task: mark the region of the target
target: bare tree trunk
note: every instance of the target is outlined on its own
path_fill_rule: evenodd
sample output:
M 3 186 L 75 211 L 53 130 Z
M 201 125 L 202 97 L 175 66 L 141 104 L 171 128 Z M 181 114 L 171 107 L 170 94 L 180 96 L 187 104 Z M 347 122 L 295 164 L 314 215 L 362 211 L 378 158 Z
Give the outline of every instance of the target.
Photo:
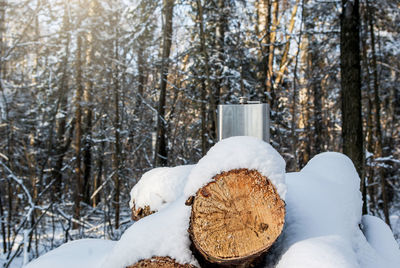
M 201 153 L 203 157 L 207 152 L 207 129 L 206 122 L 207 124 L 206 111 L 206 85 L 204 79 L 202 79 L 201 84 L 201 98 L 200 96 L 201 102 L 200 106 L 201 122 Z
M 376 136 L 375 155 L 377 159 L 383 156 L 382 147 L 382 137 L 381 120 L 380 116 L 381 112 L 379 93 L 379 80 L 377 68 L 377 64 L 375 46 L 374 21 L 373 22 L 374 16 L 373 12 L 368 0 L 366 2 L 367 6 L 367 10 L 369 19 L 369 26 L 371 42 L 372 56 L 373 79 L 374 91 L 375 118 L 375 138 Z M 378 171 L 380 176 L 380 182 L 382 194 L 383 204 L 383 209 L 385 218 L 385 222 L 390 226 L 389 214 L 387 193 L 386 188 L 386 179 L 382 167 L 378 167 Z
M 312 87 L 313 91 L 314 103 L 314 126 L 315 132 L 314 149 L 315 154 L 318 154 L 324 151 L 323 140 L 323 134 L 322 113 L 322 93 L 321 80 L 317 81 L 316 82 L 315 87 Z M 317 72 L 321 72 L 320 68 Z
M 272 111 L 273 110 L 275 109 L 275 100 L 276 96 L 273 85 L 274 76 L 273 63 L 274 61 L 275 45 L 277 30 L 279 23 L 279 1 L 277 0 L 273 0 L 272 3 L 273 10 L 272 25 L 270 32 L 270 36 L 268 49 L 269 53 L 268 58 L 267 78 L 265 82 L 266 84 L 266 88 L 268 93 L 268 97 L 267 101 Z
M 224 51 L 225 47 L 225 34 L 227 27 L 227 21 L 225 5 L 225 0 L 218 0 L 217 4 L 218 6 L 218 11 L 219 11 L 217 24 L 215 29 L 216 43 L 216 49 L 218 54 L 218 58 L 219 66 L 216 72 L 216 79 L 214 79 L 215 83 L 213 88 L 211 88 L 212 92 L 208 93 L 213 97 L 212 102 L 210 102 L 211 121 L 211 125 L 209 133 L 210 137 L 215 141 L 217 138 L 217 106 L 219 105 L 220 101 L 221 92 L 224 88 L 222 75 L 223 71 L 223 67 L 225 59 Z
M 138 88 L 136 102 L 136 114 L 138 115 L 143 96 L 144 92 L 145 74 L 144 75 L 145 69 L 145 63 L 143 51 L 144 50 L 140 49 L 139 50 L 137 54 L 138 77 Z
M 83 94 L 83 100 L 85 104 L 84 115 L 84 126 L 85 130 L 83 152 L 83 201 L 90 205 L 90 184 L 92 164 L 92 154 L 91 150 L 92 146 L 92 112 L 93 106 L 92 102 L 93 86 L 93 78 L 91 74 L 92 72 L 94 56 L 94 33 L 96 30 L 92 25 L 92 29 L 88 33 L 86 39 L 86 65 L 88 69 L 85 86 Z M 91 0 L 89 6 L 88 17 L 92 18 L 95 16 L 95 12 L 97 8 L 97 1 Z
M 113 178 L 115 185 L 114 203 L 115 211 L 115 228 L 117 229 L 119 228 L 120 200 L 120 184 L 119 173 L 120 151 L 120 138 L 119 131 L 120 133 L 119 104 L 119 93 L 118 82 L 116 82 L 114 91 L 114 95 L 115 117 L 115 147 L 113 157 L 113 165 L 114 173 Z
M 35 48 L 35 52 L 34 69 L 33 83 L 35 84 L 38 82 L 39 68 L 39 64 L 40 52 L 39 54 L 40 48 L 40 41 L 39 43 L 40 35 L 39 16 L 40 15 L 36 14 L 35 19 L 35 43 L 36 41 Z
M 272 0 L 257 0 L 257 12 L 258 20 L 256 26 L 259 40 L 261 40 L 260 47 L 261 55 L 260 66 L 259 71 L 261 76 L 260 80 L 262 83 L 261 92 L 258 92 L 258 95 L 263 99 L 267 99 L 266 94 L 268 90 L 267 86 L 268 70 L 268 60 L 270 52 L 270 46 L 271 34 L 270 30 L 271 26 L 271 8 Z
M 115 187 L 114 197 L 115 219 L 115 229 L 119 229 L 120 205 L 120 176 L 119 172 L 120 168 L 121 153 L 120 144 L 120 134 L 121 128 L 119 108 L 120 97 L 119 92 L 120 88 L 119 81 L 119 68 L 117 64 L 113 63 L 114 68 L 113 69 L 114 73 L 113 75 L 114 79 L 113 84 L 114 82 L 114 105 L 115 113 L 114 124 L 115 142 L 115 146 L 113 156 L 113 173 L 114 171 L 113 179 Z M 119 61 L 118 50 L 119 50 L 118 33 L 115 42 L 115 54 L 114 56 L 117 63 Z
M 10 144 L 10 127 L 8 117 L 8 111 L 7 102 L 4 91 L 3 86 L 3 79 L 5 71 L 3 70 L 4 66 L 4 55 L 5 45 L 4 43 L 5 23 L 6 8 L 7 2 L 6 0 L 0 0 L 0 91 L 2 95 L 2 100 L 5 106 L 5 116 L 7 121 L 6 136 L 8 145 Z M 12 209 L 11 194 L 12 196 L 11 186 L 9 182 L 7 182 L 7 207 L 8 211 L 7 216 L 7 220 L 3 214 L 3 204 L 0 204 L 1 214 L 1 225 L 3 237 L 3 249 L 4 253 L 11 250 L 10 245 L 11 225 L 12 213 Z M 8 148 L 7 153 L 9 158 L 10 149 L 7 145 Z M 5 228 L 4 222 L 7 222 L 7 231 Z
M 313 140 L 311 154 L 314 155 L 319 153 L 323 151 L 323 142 L 322 109 L 322 68 L 317 38 L 311 33 L 316 30 L 315 27 L 315 23 L 314 19 L 310 15 L 310 10 L 305 6 L 306 19 L 305 24 L 307 35 L 308 46 L 307 51 L 307 71 L 306 73 L 308 82 L 308 86 L 311 92 L 313 98 L 314 114 L 312 121 L 315 130 L 314 131 L 315 135 Z
M 291 36 L 294 28 L 296 16 L 298 8 L 299 2 L 301 0 L 296 0 L 295 4 L 292 10 L 291 17 L 288 29 L 289 33 L 286 36 L 286 42 L 284 50 L 280 64 L 279 70 L 276 76 L 276 78 L 273 86 L 275 92 L 279 88 L 288 65 L 289 65 L 289 61 L 288 57 L 291 40 Z
M 55 179 L 53 195 L 54 201 L 59 199 L 61 197 L 62 185 L 62 175 L 61 171 L 63 163 L 63 159 L 65 155 L 67 148 L 64 142 L 65 135 L 66 129 L 67 113 L 68 97 L 67 93 L 68 91 L 68 73 L 67 69 L 70 50 L 69 49 L 70 42 L 69 25 L 68 6 L 65 2 L 64 6 L 63 27 L 63 35 L 65 43 L 64 56 L 62 60 L 62 75 L 60 83 L 58 95 L 60 105 L 59 112 L 64 115 L 59 119 L 57 126 L 56 140 L 55 159 L 55 165 L 52 172 L 52 177 Z
M 81 59 L 82 49 L 82 34 L 83 33 L 79 32 L 77 38 L 76 66 L 76 82 L 77 86 L 75 100 L 75 159 L 75 169 L 76 185 L 76 189 L 74 195 L 74 218 L 78 220 L 80 219 L 80 210 L 81 208 L 80 203 L 82 200 L 83 189 L 82 181 L 81 158 L 81 142 L 82 132 L 81 117 L 82 113 L 81 108 L 81 101 L 83 89 L 82 82 L 82 63 Z M 75 221 L 73 224 L 73 229 L 77 229 L 79 226 Z
M 5 225 L 6 219 L 5 221 L 3 206 L 2 195 L 1 188 L 0 190 L 0 215 L 1 229 L 3 244 L 3 253 L 5 254 L 7 251 L 7 245 L 6 241 L 7 241 Z
M 169 64 L 169 57 L 171 48 L 172 40 L 172 30 L 173 32 L 172 23 L 174 3 L 174 0 L 164 0 L 163 9 L 163 15 L 165 19 L 164 23 L 163 36 L 163 43 L 162 62 L 161 69 L 160 92 L 159 103 L 158 107 L 157 126 L 157 138 L 156 143 L 154 165 L 157 166 L 166 166 L 168 161 L 168 147 L 166 133 L 167 128 L 165 118 L 166 94 Z
M 341 53 L 340 57 L 341 63 L 341 78 L 342 122 L 343 153 L 351 158 L 361 178 L 363 174 L 364 157 L 363 150 L 363 135 L 361 111 L 361 75 L 359 37 L 360 18 L 359 13 L 359 0 L 353 2 L 346 0 L 342 0 L 342 13 L 340 19 L 341 23 L 340 48 Z
M 103 174 L 104 164 L 104 159 L 103 157 L 105 149 L 105 138 L 104 134 L 105 130 L 103 119 L 100 119 L 100 129 L 101 133 L 100 137 L 101 141 L 99 156 L 97 163 L 97 175 L 94 181 L 93 190 L 96 193 L 101 184 Z M 98 192 L 93 198 L 92 196 L 93 202 L 92 204 L 94 208 L 95 208 L 100 201 L 100 195 Z
M 201 88 L 202 92 L 201 93 L 201 115 L 202 121 L 201 125 L 202 155 L 205 155 L 208 150 L 208 135 L 206 125 L 207 125 L 206 118 L 206 94 L 209 94 L 212 110 L 212 123 L 217 121 L 215 112 L 216 108 L 214 97 L 213 93 L 211 89 L 210 72 L 209 59 L 207 51 L 205 41 L 206 43 L 206 38 L 204 30 L 203 8 L 200 0 L 196 0 L 197 5 L 198 17 L 198 25 L 200 32 L 200 48 L 204 63 L 205 72 L 206 78 L 203 74 L 199 74 L 202 76 Z
M 303 28 L 305 17 L 305 10 L 304 5 L 305 0 L 302 0 L 301 4 L 302 8 L 301 20 L 300 29 L 298 40 L 298 45 L 295 60 L 293 84 L 292 103 L 292 107 L 291 134 L 292 144 L 291 148 L 293 156 L 293 160 L 292 171 L 298 171 L 298 157 L 297 152 L 298 144 L 298 139 L 296 131 L 297 129 L 297 108 L 296 110 L 298 99 L 298 90 L 297 85 L 298 77 L 297 73 L 298 71 L 299 59 L 301 48 L 303 33 Z
M 370 79 L 370 71 L 368 63 L 367 48 L 366 40 L 368 33 L 368 14 L 363 18 L 365 22 L 365 27 L 362 32 L 366 32 L 360 36 L 362 36 L 361 40 L 362 48 L 362 62 L 366 73 L 365 78 L 365 83 L 367 87 L 366 97 L 367 99 L 367 107 L 366 128 L 365 132 L 366 145 L 365 145 L 367 153 L 374 153 L 373 136 L 373 122 L 372 114 L 373 106 L 370 94 L 371 94 Z M 362 181 L 362 192 L 363 200 L 367 200 L 367 191 L 369 195 L 369 203 L 364 201 L 363 208 L 363 214 L 368 214 L 368 206 L 370 211 L 374 214 L 376 202 L 375 201 L 375 187 L 373 182 L 374 178 L 374 169 L 371 165 L 367 165 L 364 171 L 365 175 L 364 179 Z M 370 158 L 366 159 L 367 163 L 371 164 L 372 160 Z M 368 181 L 368 187 L 366 186 Z

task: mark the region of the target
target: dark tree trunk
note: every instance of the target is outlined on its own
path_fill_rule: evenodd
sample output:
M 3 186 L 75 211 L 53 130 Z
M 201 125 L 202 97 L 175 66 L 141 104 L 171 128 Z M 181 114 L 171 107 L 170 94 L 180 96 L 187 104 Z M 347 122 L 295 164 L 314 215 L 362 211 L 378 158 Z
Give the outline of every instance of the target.
M 145 62 L 143 52 L 142 48 L 141 50 L 140 48 L 137 54 L 138 77 L 138 90 L 136 102 L 136 114 L 139 115 L 139 112 L 142 101 L 141 101 L 144 96 L 143 97 L 144 92 L 145 74 Z
M 367 0 L 367 9 L 369 20 L 369 28 L 371 41 L 372 57 L 373 82 L 374 88 L 374 94 L 375 116 L 375 134 L 376 140 L 375 153 L 375 157 L 379 158 L 383 156 L 382 145 L 382 134 L 380 114 L 381 114 L 381 103 L 379 95 L 379 79 L 378 75 L 376 54 L 375 45 L 374 20 L 373 22 L 374 16 L 372 8 L 369 4 L 369 1 Z M 388 203 L 386 179 L 382 167 L 377 166 L 380 176 L 380 182 L 382 194 L 383 204 L 383 209 L 385 218 L 385 222 L 390 226 L 389 214 Z
M 360 45 L 359 29 L 360 25 L 359 4 L 358 0 L 353 2 L 346 0 L 342 0 L 342 13 L 340 19 L 341 28 L 340 41 L 341 92 L 342 110 L 342 127 L 343 149 L 343 153 L 350 157 L 353 162 L 360 177 L 363 178 L 363 165 L 364 161 L 363 146 L 363 135 L 361 111 L 361 77 L 360 54 Z
M 1 189 L 0 190 L 0 215 L 1 229 L 3 244 L 3 253 L 5 254 L 7 251 L 7 245 L 6 240 L 7 242 L 6 235 L 5 223 L 6 221 L 4 215 L 3 205 Z
M 367 87 L 365 95 L 367 99 L 366 116 L 366 124 L 364 133 L 365 139 L 366 144 L 364 146 L 369 154 L 374 152 L 373 137 L 373 120 L 372 116 L 373 106 L 371 97 L 370 76 L 370 69 L 368 63 L 367 49 L 368 49 L 366 41 L 368 33 L 368 16 L 366 11 L 363 19 L 364 21 L 363 26 L 361 38 L 362 50 L 362 61 L 365 74 L 366 73 L 364 82 Z M 364 202 L 363 207 L 362 214 L 368 214 L 368 206 L 370 211 L 374 215 L 375 210 L 376 206 L 375 197 L 374 174 L 374 167 L 372 167 L 372 157 L 366 159 L 366 164 L 364 172 L 366 177 L 362 181 L 362 186 L 361 190 L 363 198 L 363 200 L 367 200 L 367 191 L 369 195 L 369 202 Z M 367 181 L 369 185 L 367 190 Z
M 315 87 L 311 87 L 313 88 L 314 102 L 314 118 L 315 142 L 314 146 L 315 154 L 318 154 L 324 151 L 323 140 L 324 140 L 323 135 L 322 111 L 322 93 L 321 80 L 317 81 Z M 319 72 L 323 71 L 319 69 L 318 72 Z
M 166 166 L 168 161 L 168 147 L 166 133 L 167 128 L 165 118 L 166 94 L 168 74 L 169 64 L 169 57 L 171 48 L 172 38 L 172 33 L 173 29 L 172 26 L 173 16 L 174 0 L 164 0 L 163 11 L 163 15 L 165 19 L 164 23 L 163 36 L 163 41 L 162 62 L 161 69 L 160 90 L 160 94 L 158 107 L 157 126 L 157 138 L 156 143 L 154 165 L 157 166 Z
M 82 64 L 81 60 L 82 48 L 82 33 L 78 33 L 77 41 L 76 64 L 76 81 L 77 87 L 76 91 L 75 108 L 75 155 L 75 165 L 76 189 L 74 195 L 74 218 L 79 220 L 80 216 L 80 203 L 82 199 L 83 188 L 82 185 L 81 155 L 81 138 L 82 134 L 81 117 L 81 99 L 83 90 L 82 81 Z M 79 225 L 75 221 L 72 228 L 77 229 Z
M 115 113 L 114 124 L 115 144 L 113 156 L 113 167 L 114 173 L 113 177 L 115 188 L 114 197 L 115 219 L 115 229 L 119 229 L 120 207 L 120 174 L 121 152 L 120 136 L 121 128 L 121 121 L 119 107 L 120 99 L 119 66 L 113 62 L 114 69 L 113 67 L 114 101 L 114 105 Z M 119 45 L 118 38 L 119 34 L 117 29 L 117 37 L 115 41 L 115 45 L 114 58 L 117 63 L 119 60 Z
M 61 196 L 62 188 L 62 175 L 61 170 L 63 165 L 63 161 L 67 148 L 64 142 L 65 135 L 66 129 L 67 113 L 68 99 L 68 73 L 67 69 L 70 49 L 69 48 L 70 42 L 69 25 L 68 8 L 66 3 L 64 7 L 65 9 L 63 19 L 63 28 L 65 44 L 64 57 L 63 57 L 61 69 L 62 69 L 62 75 L 59 88 L 59 112 L 64 115 L 59 120 L 57 126 L 55 157 L 55 164 L 54 168 L 52 172 L 52 176 L 55 181 L 53 195 L 54 201 L 59 200 Z
M 268 58 L 267 77 L 265 81 L 265 86 L 267 90 L 268 95 L 267 97 L 267 101 L 270 107 L 271 111 L 275 111 L 277 106 L 276 103 L 276 93 L 274 90 L 274 73 L 273 66 L 275 50 L 275 44 L 277 36 L 277 30 L 279 22 L 279 1 L 272 1 L 273 14 L 271 11 L 267 11 L 272 13 L 272 25 L 270 30 L 270 34 L 268 48 L 269 53 Z M 275 117 L 271 120 L 275 121 Z
M 97 175 L 93 183 L 94 183 L 93 188 L 94 193 L 97 193 L 92 198 L 93 203 L 93 207 L 96 207 L 97 205 L 100 201 L 100 194 L 98 188 L 100 187 L 102 180 L 104 166 L 104 162 L 105 142 L 105 137 L 104 132 L 106 131 L 104 125 L 104 120 L 100 118 L 100 129 L 101 133 L 100 137 L 101 141 L 98 159 L 97 162 Z
M 93 25 L 86 38 L 86 66 L 89 71 L 86 76 L 86 80 L 85 87 L 83 94 L 83 99 L 85 104 L 84 115 L 84 126 L 85 132 L 83 150 L 83 201 L 88 204 L 90 204 L 91 171 L 92 167 L 92 112 L 93 106 L 92 102 L 93 86 L 93 79 L 92 72 L 94 64 L 94 45 L 97 40 L 95 40 L 95 34 L 96 29 Z M 91 1 L 89 9 L 89 16 L 93 17 L 97 8 L 97 1 Z
M 219 65 L 216 71 L 216 79 L 214 79 L 214 85 L 211 89 L 210 95 L 213 96 L 213 102 L 210 103 L 210 112 L 211 114 L 210 119 L 211 119 L 209 132 L 210 138 L 216 141 L 217 137 L 217 107 L 220 102 L 221 91 L 222 91 L 224 86 L 223 72 L 223 68 L 225 60 L 225 33 L 227 29 L 227 19 L 225 5 L 225 0 L 218 0 L 217 4 L 218 16 L 218 20 L 215 29 L 216 44 L 216 48 L 218 55 L 218 61 Z
M 208 150 L 208 133 L 206 125 L 207 125 L 206 112 L 206 94 L 208 93 L 211 104 L 210 105 L 212 110 L 211 115 L 211 121 L 216 123 L 216 114 L 215 116 L 216 107 L 214 98 L 214 94 L 211 89 L 210 72 L 209 59 L 206 47 L 206 38 L 204 30 L 203 8 L 200 0 L 197 0 L 198 24 L 200 35 L 200 46 L 201 54 L 203 58 L 205 71 L 205 78 L 203 73 L 200 73 L 201 77 L 201 111 L 201 116 L 202 120 L 201 125 L 202 155 L 205 155 Z M 216 124 L 212 123 L 212 127 Z

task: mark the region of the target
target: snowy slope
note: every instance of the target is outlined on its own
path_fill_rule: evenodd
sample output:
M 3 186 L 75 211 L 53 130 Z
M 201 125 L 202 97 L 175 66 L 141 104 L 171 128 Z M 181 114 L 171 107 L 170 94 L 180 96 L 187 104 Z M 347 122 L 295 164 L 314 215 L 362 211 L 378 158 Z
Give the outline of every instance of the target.
M 116 242 L 107 240 L 95 239 L 83 239 L 69 242 L 45 254 L 39 258 L 29 263 L 25 268 L 51 268 L 55 267 L 60 268 L 82 268 L 99 267 L 107 253 L 113 248 Z

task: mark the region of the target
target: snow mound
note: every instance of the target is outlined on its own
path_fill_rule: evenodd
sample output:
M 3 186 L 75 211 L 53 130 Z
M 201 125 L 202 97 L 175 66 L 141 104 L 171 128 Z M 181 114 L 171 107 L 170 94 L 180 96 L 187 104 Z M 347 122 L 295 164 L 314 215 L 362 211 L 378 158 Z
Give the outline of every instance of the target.
M 124 268 L 141 260 L 150 258 L 154 256 L 168 256 L 183 264 L 187 263 L 197 265 L 197 263 L 190 250 L 190 242 L 187 231 L 189 226 L 190 211 L 190 207 L 186 206 L 184 197 L 180 197 L 175 201 L 167 206 L 162 210 L 156 213 L 146 217 L 135 223 L 129 228 L 125 232 L 112 250 L 105 259 L 101 267 L 104 268 Z
M 349 242 L 339 236 L 327 236 L 323 237 L 316 237 L 300 241 L 292 245 L 284 255 L 282 259 L 276 267 L 279 268 L 290 267 L 303 268 L 318 268 L 322 267 L 327 268 L 349 268 L 358 267 L 355 254 Z
M 184 195 L 187 197 L 194 195 L 198 189 L 210 182 L 214 176 L 222 172 L 234 169 L 246 168 L 252 170 L 256 170 L 269 179 L 276 188 L 278 193 L 283 200 L 286 192 L 285 177 L 285 161 L 275 149 L 269 144 L 255 137 L 241 136 L 237 136 L 222 140 L 213 146 L 191 171 L 184 189 Z
M 392 232 L 387 224 L 379 218 L 374 216 L 368 215 L 363 215 L 362 220 L 363 232 L 369 244 L 385 259 L 391 261 L 389 262 L 398 263 L 400 268 L 400 253 L 399 246 L 393 236 Z
M 184 166 L 155 168 L 145 173 L 138 182 L 132 189 L 130 193 L 131 198 L 130 207 L 132 208 L 134 201 L 137 208 L 140 207 L 149 206 L 151 211 L 157 211 L 167 204 L 172 202 L 182 195 L 183 189 L 188 176 L 194 165 L 186 165 Z
M 97 239 L 83 239 L 69 242 L 49 252 L 27 264 L 24 268 L 51 268 L 55 267 L 60 268 L 80 268 L 99 267 L 105 255 L 112 249 L 116 242 L 107 240 Z
M 351 161 L 347 156 L 337 153 L 323 153 L 316 156 L 298 173 L 290 173 L 286 174 L 286 181 L 288 186 L 287 201 L 287 210 L 288 230 L 292 233 L 291 238 L 294 242 L 312 237 L 324 235 L 340 235 L 346 237 L 350 236 L 353 232 L 353 228 L 357 227 L 361 220 L 362 208 L 362 198 L 359 189 L 359 178 Z
M 350 159 L 341 153 L 323 153 L 316 156 L 299 172 L 286 174 L 286 186 L 283 160 L 271 146 L 255 138 L 247 137 L 235 137 L 218 142 L 196 166 L 185 166 L 167 169 L 157 169 L 144 175 L 142 185 L 137 186 L 133 197 L 147 205 L 163 209 L 135 223 L 124 233 L 119 241 L 115 242 L 100 240 L 81 240 L 68 243 L 30 263 L 26 268 L 71 267 L 81 267 L 124 268 L 141 260 L 157 256 L 165 256 L 175 259 L 178 263 L 199 265 L 191 252 L 188 232 L 191 208 L 185 205 L 186 196 L 192 195 L 215 175 L 223 171 L 239 168 L 255 169 L 274 182 L 282 198 L 287 188 L 286 203 L 286 222 L 284 230 L 274 252 L 270 252 L 277 268 L 305 267 L 310 268 L 325 267 L 400 268 L 400 250 L 388 226 L 381 220 L 372 216 L 361 216 L 362 200 L 359 188 L 360 179 Z M 358 228 L 361 223 L 363 232 Z M 186 177 L 187 182 L 182 192 Z M 156 198 L 157 194 L 164 196 Z
M 312 174 L 318 176 L 322 179 L 338 184 L 349 187 L 351 191 L 358 191 L 360 186 L 360 179 L 352 161 L 345 155 L 341 153 L 333 152 L 325 152 L 317 155 L 312 158 L 301 171 Z
M 277 267 L 281 268 L 292 267 L 361 267 L 366 268 L 393 267 L 400 267 L 400 262 L 394 258 L 389 260 L 372 246 L 359 229 L 362 211 L 362 198 L 359 189 L 360 179 L 351 160 L 344 154 L 330 152 L 317 155 L 299 172 L 286 174 L 287 192 L 286 202 L 287 206 L 286 223 L 282 243 L 283 253 Z M 394 249 L 393 245 L 386 243 L 389 236 L 394 241 L 393 235 L 386 231 L 386 238 L 381 242 Z M 395 255 L 396 250 L 392 250 L 391 256 Z M 400 253 L 397 246 L 397 255 Z

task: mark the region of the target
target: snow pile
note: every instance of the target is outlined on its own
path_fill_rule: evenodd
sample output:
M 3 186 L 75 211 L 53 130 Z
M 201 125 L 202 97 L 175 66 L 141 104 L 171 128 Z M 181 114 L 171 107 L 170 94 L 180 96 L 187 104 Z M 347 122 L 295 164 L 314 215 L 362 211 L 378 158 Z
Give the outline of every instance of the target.
M 112 249 L 116 242 L 107 240 L 95 239 L 83 239 L 69 242 L 49 252 L 37 259 L 29 263 L 25 268 L 55 268 L 53 267 L 62 268 L 80 268 L 99 267 L 103 260 L 105 255 Z
M 234 169 L 246 168 L 252 170 L 256 170 L 269 179 L 276 188 L 278 193 L 283 200 L 286 192 L 285 177 L 285 161 L 275 149 L 269 144 L 261 140 L 254 137 L 242 136 L 238 136 L 225 139 L 219 142 L 211 148 L 208 152 L 191 171 L 184 189 L 184 195 L 187 197 L 194 195 L 198 189 L 210 182 L 214 176 L 222 172 Z
M 282 258 L 276 268 L 288 267 L 295 268 L 325 267 L 323 268 L 349 268 L 358 267 L 355 254 L 352 249 L 351 244 L 345 239 L 339 236 L 322 236 L 309 239 L 306 239 L 292 245 Z
M 272 181 L 283 198 L 286 190 L 283 159 L 271 146 L 255 138 L 247 137 L 235 137 L 218 142 L 196 166 L 185 166 L 167 169 L 156 169 L 145 174 L 133 192 L 133 197 L 138 205 L 150 205 L 154 209 L 163 208 L 156 213 L 142 219 L 131 226 L 116 243 L 93 240 L 85 240 L 69 243 L 45 255 L 27 266 L 27 268 L 44 267 L 85 267 L 124 268 L 141 260 L 157 256 L 167 256 L 181 263 L 198 264 L 191 251 L 188 232 L 191 208 L 185 205 L 186 198 L 196 193 L 198 189 L 209 182 L 216 174 L 233 169 L 242 168 L 255 169 Z M 400 250 L 388 226 L 378 218 L 371 216 L 361 216 L 362 204 L 361 194 L 359 190 L 360 179 L 350 159 L 339 153 L 323 153 L 316 156 L 299 172 L 286 174 L 287 193 L 286 198 L 286 225 L 280 241 L 276 244 L 279 260 L 271 253 L 277 268 L 300 267 L 308 268 L 331 267 L 395 268 L 400 267 Z M 362 226 L 363 232 L 358 227 Z
M 399 264 L 400 268 L 400 258 L 399 247 L 396 241 L 393 236 L 392 232 L 387 224 L 378 217 L 367 215 L 363 215 L 362 220 L 363 232 L 367 240 L 372 247 L 385 259 L 390 261 L 390 262 Z
M 339 153 L 323 153 L 316 156 L 298 173 L 287 173 L 286 178 L 288 187 L 287 200 L 287 213 L 288 231 L 290 231 L 290 239 L 294 242 L 312 237 L 323 235 L 340 235 L 346 237 L 350 236 L 353 232 L 353 228 L 358 226 L 361 220 L 362 208 L 362 198 L 359 190 L 360 180 L 351 160 L 344 155 Z
M 140 260 L 150 258 L 154 256 L 168 256 L 183 264 L 188 263 L 198 265 L 190 250 L 190 242 L 187 231 L 189 226 L 190 211 L 190 207 L 185 205 L 185 199 L 181 197 L 160 211 L 144 218 L 137 222 L 127 229 L 121 238 L 107 257 L 101 267 L 104 268 L 124 268 L 135 263 Z
M 400 267 L 400 262 L 395 258 L 389 259 L 371 246 L 359 228 L 361 222 L 362 200 L 359 189 L 360 179 L 350 159 L 341 153 L 323 153 L 314 157 L 300 172 L 286 174 L 286 180 L 288 189 L 286 202 L 287 206 L 287 215 L 283 241 L 283 248 L 285 252 L 282 256 L 277 266 L 278 268 L 294 267 Z M 392 234 L 386 233 L 385 244 L 393 250 L 393 256 L 400 256 L 398 246 L 388 242 L 387 237 L 394 239 Z
M 184 185 L 189 174 L 193 167 L 193 165 L 187 165 L 185 166 L 179 166 L 170 168 L 166 167 L 152 169 L 144 174 L 136 185 L 132 189 L 130 193 L 131 198 L 130 207 L 132 207 L 134 202 L 137 209 L 139 207 L 149 206 L 151 211 L 157 211 L 167 204 L 172 202 L 177 198 L 182 195 Z

